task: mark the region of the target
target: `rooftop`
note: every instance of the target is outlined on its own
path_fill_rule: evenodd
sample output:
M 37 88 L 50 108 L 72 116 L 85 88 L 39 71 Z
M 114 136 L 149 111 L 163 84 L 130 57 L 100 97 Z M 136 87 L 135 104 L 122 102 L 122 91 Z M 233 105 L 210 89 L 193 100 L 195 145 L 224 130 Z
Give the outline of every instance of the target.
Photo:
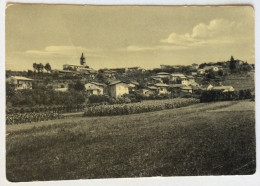
M 28 78 L 20 76 L 11 76 L 11 77 L 16 79 L 17 80 L 31 81 L 33 81 L 33 79 Z

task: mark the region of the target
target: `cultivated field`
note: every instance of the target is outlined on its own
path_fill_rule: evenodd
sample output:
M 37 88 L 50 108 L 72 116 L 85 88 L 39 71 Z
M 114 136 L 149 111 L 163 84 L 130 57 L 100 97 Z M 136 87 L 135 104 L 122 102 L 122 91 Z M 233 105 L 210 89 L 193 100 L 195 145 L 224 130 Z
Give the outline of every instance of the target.
M 53 180 L 70 179 L 105 178 L 153 176 L 179 176 L 202 175 L 234 175 L 253 174 L 255 170 L 255 123 L 254 102 L 244 101 L 234 101 L 232 102 L 202 103 L 181 108 L 138 114 L 120 116 L 88 117 L 81 117 L 27 124 L 15 125 L 7 125 L 6 149 L 7 177 L 10 181 Z
M 236 89 L 234 90 L 239 90 L 250 89 L 254 90 L 255 86 L 254 73 L 253 71 L 251 72 L 246 73 L 248 74 L 231 74 L 228 76 L 226 78 L 223 82 L 223 85 L 232 86 Z

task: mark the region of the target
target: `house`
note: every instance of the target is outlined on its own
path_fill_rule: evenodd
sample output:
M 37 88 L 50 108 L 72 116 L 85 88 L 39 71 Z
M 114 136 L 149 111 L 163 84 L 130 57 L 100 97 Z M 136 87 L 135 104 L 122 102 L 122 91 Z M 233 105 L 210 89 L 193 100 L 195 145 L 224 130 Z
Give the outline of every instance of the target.
M 159 90 L 158 91 L 158 87 L 153 86 L 149 86 L 147 87 L 148 89 L 151 93 L 152 94 L 156 94 L 154 95 L 158 94 Z
M 170 75 L 171 77 L 170 81 L 172 81 L 177 82 L 175 81 L 180 80 L 186 78 L 186 76 L 182 74 L 178 73 L 174 73 Z
M 160 65 L 161 69 L 167 70 L 166 69 L 168 70 L 171 69 L 178 69 L 182 67 L 182 65 Z
M 199 65 L 195 63 L 194 63 L 191 65 L 192 69 L 196 69 L 195 70 L 199 68 Z
M 14 86 L 14 89 L 17 90 L 32 89 L 32 85 L 33 79 L 28 78 L 20 76 L 12 76 L 8 78 L 7 77 L 6 82 Z
M 92 82 L 85 84 L 85 89 L 88 95 L 103 95 L 104 93 L 104 89 L 105 85 L 100 83 Z
M 127 72 L 139 72 L 137 71 L 143 72 L 146 70 L 140 67 L 128 67 L 124 70 Z
M 151 76 L 151 81 L 153 84 L 158 83 L 162 83 L 163 82 L 162 77 L 157 75 L 158 76 Z
M 116 71 L 110 70 L 104 70 L 103 73 L 107 78 L 115 78 Z
M 158 94 L 160 95 L 161 94 L 168 94 L 169 93 L 167 89 L 169 86 L 169 85 L 161 83 L 158 83 L 154 85 L 158 90 Z
M 157 73 L 157 76 L 163 78 L 169 78 L 170 77 L 170 73 L 164 72 L 161 72 Z
M 201 75 L 204 75 L 206 71 L 205 69 L 198 69 L 198 73 Z
M 126 71 L 126 69 L 124 68 L 112 68 L 108 70 L 115 71 L 117 73 L 125 73 Z
M 111 82 L 108 87 L 108 91 L 109 95 L 113 97 L 114 98 L 118 98 L 125 94 L 129 94 L 129 91 L 128 84 L 118 80 Z
M 224 92 L 233 92 L 235 89 L 231 86 L 217 86 L 213 87 L 213 90 L 220 90 Z
M 190 86 L 184 86 L 186 87 L 181 87 L 181 91 L 183 92 L 192 93 L 193 91 L 192 87 Z
M 138 86 L 139 86 L 139 83 L 135 81 L 131 81 L 129 84 L 128 82 L 129 92 L 135 92 L 136 91 Z
M 188 79 L 190 84 L 195 82 L 195 78 L 192 76 L 187 76 Z
M 207 90 L 219 90 L 223 92 L 233 92 L 235 89 L 231 86 L 217 86 L 209 85 L 207 88 Z
M 189 79 L 187 78 L 183 78 L 185 79 L 181 79 L 181 84 L 187 86 L 189 85 Z
M 86 68 L 82 65 L 72 64 L 64 64 L 63 66 L 63 70 L 74 71 L 79 71 L 81 69 Z
M 214 70 L 212 71 L 217 72 L 224 69 L 221 68 L 223 67 L 222 66 L 216 65 L 214 66 L 206 66 L 203 68 L 205 71 L 205 72 L 210 70 Z
M 97 71 L 91 68 L 83 68 L 79 69 L 80 73 L 84 75 L 86 77 L 90 79 L 94 79 L 97 74 Z

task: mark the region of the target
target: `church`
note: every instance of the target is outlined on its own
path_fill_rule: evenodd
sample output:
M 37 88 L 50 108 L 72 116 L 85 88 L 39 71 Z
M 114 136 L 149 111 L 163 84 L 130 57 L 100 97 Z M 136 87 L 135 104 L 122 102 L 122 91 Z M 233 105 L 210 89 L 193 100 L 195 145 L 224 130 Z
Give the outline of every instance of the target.
M 86 65 L 86 61 L 83 52 L 80 58 L 80 62 L 79 66 L 78 64 L 64 64 L 63 66 L 63 70 L 76 71 L 80 71 L 82 69 L 89 69 L 89 66 Z
M 80 74 L 84 76 L 89 78 L 94 79 L 97 73 L 97 71 L 91 68 L 90 69 L 88 65 L 86 65 L 86 60 L 83 53 L 82 54 L 80 58 L 80 63 L 78 64 L 65 64 L 63 65 L 63 69 L 62 73 L 63 72 L 69 73 L 68 72 L 75 74 Z

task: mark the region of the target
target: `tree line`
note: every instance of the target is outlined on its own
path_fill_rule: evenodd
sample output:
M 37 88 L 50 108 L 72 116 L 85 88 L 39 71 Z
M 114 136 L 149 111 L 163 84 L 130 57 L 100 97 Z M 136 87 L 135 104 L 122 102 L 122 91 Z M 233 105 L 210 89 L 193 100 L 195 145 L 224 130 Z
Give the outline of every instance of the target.
M 35 63 L 34 61 L 33 66 L 34 72 L 38 71 L 36 72 L 41 73 L 39 72 L 43 73 L 44 68 L 47 72 L 51 72 L 51 67 L 50 63 L 46 63 L 44 66 L 42 63 Z

